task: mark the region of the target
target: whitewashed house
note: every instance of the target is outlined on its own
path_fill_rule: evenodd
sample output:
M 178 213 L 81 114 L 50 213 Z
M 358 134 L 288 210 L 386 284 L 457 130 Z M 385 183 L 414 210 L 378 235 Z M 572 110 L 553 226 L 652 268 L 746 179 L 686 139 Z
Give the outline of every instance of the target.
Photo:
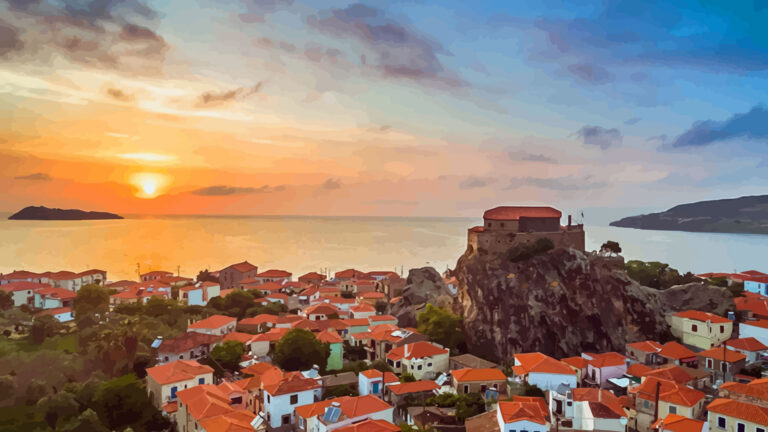
M 294 411 L 297 407 L 310 404 L 316 402 L 321 398 L 322 390 L 320 382 L 314 379 L 306 378 L 300 373 L 289 373 L 283 379 L 276 383 L 263 386 L 263 407 L 267 422 L 271 428 L 277 428 L 290 426 L 295 424 L 295 418 Z
M 531 385 L 535 385 L 544 391 L 551 390 L 555 390 L 562 384 L 566 385 L 572 388 L 577 387 L 577 371 L 564 363 L 541 353 L 536 352 L 534 353 L 523 353 L 514 355 L 515 361 L 515 366 L 513 366 L 513 371 L 516 376 Z
M 519 431 L 536 432 L 545 432 L 549 431 L 549 417 L 545 402 L 542 398 L 532 397 L 525 397 L 515 396 L 512 401 L 503 401 L 498 403 L 497 410 L 497 419 L 500 432 L 515 432 Z

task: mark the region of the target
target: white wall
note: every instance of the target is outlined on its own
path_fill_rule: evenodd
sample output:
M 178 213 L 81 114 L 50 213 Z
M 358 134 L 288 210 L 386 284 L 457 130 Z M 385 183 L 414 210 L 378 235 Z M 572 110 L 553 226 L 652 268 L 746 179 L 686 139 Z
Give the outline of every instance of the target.
M 162 385 L 161 390 L 161 398 L 163 404 L 171 400 L 175 400 L 177 398 L 171 399 L 171 391 L 172 387 L 177 386 L 177 392 L 182 390 L 196 386 L 200 384 L 198 379 L 203 378 L 204 380 L 203 384 L 213 384 L 213 373 L 205 373 L 197 376 L 191 380 L 182 381 L 170 384 Z
M 768 345 L 768 329 L 763 328 L 755 326 L 749 325 L 747 321 L 740 324 L 739 333 L 739 338 L 753 337 L 755 338 L 765 345 Z
M 497 418 L 498 419 L 501 432 L 521 431 L 524 430 L 530 432 L 547 432 L 547 426 L 536 423 L 529 421 L 524 420 L 506 424 L 502 422 L 500 411 L 498 411 Z
M 282 416 L 289 414 L 291 417 L 291 424 L 295 423 L 294 409 L 299 406 L 310 404 L 315 402 L 314 398 L 314 394 L 312 390 L 302 391 L 302 392 L 273 396 L 264 390 L 263 402 L 265 414 L 269 414 L 269 423 L 271 427 L 276 428 L 282 425 Z M 292 395 L 298 395 L 297 403 L 291 405 L 290 401 Z

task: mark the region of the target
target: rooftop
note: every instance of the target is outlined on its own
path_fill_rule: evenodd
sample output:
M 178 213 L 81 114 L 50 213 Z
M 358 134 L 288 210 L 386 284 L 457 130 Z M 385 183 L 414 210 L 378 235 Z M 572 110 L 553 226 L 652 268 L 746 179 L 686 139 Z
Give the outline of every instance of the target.
M 236 318 L 223 315 L 213 315 L 209 317 L 191 324 L 187 327 L 190 329 L 216 329 L 232 323 L 236 323 Z
M 521 218 L 561 218 L 562 214 L 560 211 L 550 207 L 537 207 L 515 206 L 501 206 L 485 211 L 482 218 L 490 220 L 518 220 Z
M 148 375 L 158 383 L 162 385 L 182 381 L 191 380 L 200 375 L 209 373 L 213 373 L 213 369 L 207 365 L 203 365 L 193 360 L 178 360 L 172 362 L 150 368 L 146 370 Z

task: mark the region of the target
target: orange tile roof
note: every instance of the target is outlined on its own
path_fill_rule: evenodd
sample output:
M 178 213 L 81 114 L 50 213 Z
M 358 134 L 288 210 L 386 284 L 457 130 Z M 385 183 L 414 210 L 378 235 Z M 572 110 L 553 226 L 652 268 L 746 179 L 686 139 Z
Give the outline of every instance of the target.
M 264 292 L 276 292 L 285 289 L 283 285 L 277 282 L 266 282 L 247 288 L 250 289 L 255 289 Z
M 69 307 L 58 307 L 60 308 L 55 308 L 45 309 L 35 314 L 34 316 L 38 316 L 49 315 L 53 316 L 61 314 L 71 313 L 73 308 Z
M 145 371 L 153 380 L 162 385 L 193 379 L 200 375 L 212 373 L 213 369 L 207 365 L 203 365 L 193 360 L 179 360 L 150 368 Z
M 366 275 L 365 273 L 354 269 L 349 269 L 341 271 L 334 273 L 334 277 L 338 279 L 341 278 L 347 278 L 351 279 L 365 277 Z
M 743 351 L 755 352 L 758 351 L 768 350 L 768 346 L 763 344 L 754 337 L 748 337 L 746 338 L 732 339 L 726 342 L 729 348 L 734 348 Z
M 215 385 L 208 384 L 194 386 L 177 392 L 176 394 L 180 403 L 185 406 L 187 411 L 192 418 L 199 420 L 231 412 L 232 410 L 229 397 L 221 392 Z
M 696 353 L 676 342 L 672 341 L 664 344 L 661 350 L 658 354 L 663 357 L 670 358 L 670 359 L 679 360 L 691 358 L 696 358 Z
M 245 318 L 239 321 L 238 324 L 249 325 L 259 325 L 267 323 L 277 324 L 278 315 L 266 314 L 259 314 L 254 317 Z
M 394 304 L 398 302 L 402 299 L 402 296 L 399 296 L 395 297 L 390 300 L 390 304 Z
M 538 352 L 532 353 L 522 353 L 514 355 L 515 360 L 520 363 L 518 370 L 523 372 L 519 374 L 522 375 L 529 373 L 546 373 L 570 375 L 575 375 L 578 373 L 569 366 L 562 362 Z
M 329 399 L 309 404 L 296 407 L 294 410 L 297 415 L 303 418 L 308 419 L 320 415 L 324 413 L 327 407 L 331 406 L 333 399 Z
M 396 432 L 401 430 L 399 427 L 385 420 L 375 420 L 370 418 L 362 421 L 345 426 L 336 430 L 336 432 Z
M 225 268 L 225 270 L 229 268 L 232 268 L 242 273 L 251 272 L 249 271 L 257 270 L 257 267 L 247 261 L 244 261 L 240 263 L 233 264 Z
M 152 271 L 141 274 L 141 277 L 155 277 L 172 276 L 173 274 L 172 272 L 166 271 Z
M 248 343 L 255 335 L 247 333 L 239 332 L 235 331 L 227 334 L 223 338 L 224 341 L 235 340 L 244 344 Z
M 702 351 L 697 354 L 698 356 L 703 357 L 710 358 L 723 361 L 724 360 L 728 363 L 732 363 L 747 359 L 746 356 L 740 352 L 721 347 L 716 347 L 708 350 Z
M 662 345 L 659 343 L 654 341 L 648 340 L 649 341 L 637 342 L 628 344 L 627 346 L 637 350 L 642 351 L 648 353 L 654 353 L 659 351 L 662 349 Z
M 393 321 L 398 322 L 397 318 L 391 315 L 373 315 L 375 316 L 371 316 L 368 318 L 370 322 L 387 321 Z
M 26 290 L 33 290 L 33 291 L 46 288 L 51 286 L 48 284 L 43 284 L 35 282 L 23 281 L 13 282 L 6 284 L 0 285 L 0 290 L 1 290 L 7 293 Z
M 618 366 L 624 365 L 626 361 L 626 357 L 618 353 L 614 352 L 605 352 L 607 353 L 593 354 L 588 355 L 592 358 L 587 360 L 590 365 L 597 368 L 609 367 Z
M 359 313 L 366 312 L 374 312 L 376 311 L 374 307 L 366 303 L 362 303 L 364 304 L 357 304 L 350 307 L 350 311 Z
M 304 314 L 308 316 L 312 314 L 318 314 L 324 315 L 339 314 L 339 309 L 335 306 L 331 304 L 323 303 L 319 303 L 314 305 L 309 306 L 304 309 Z
M 299 281 L 307 280 L 308 281 L 321 281 L 326 279 L 325 275 L 320 274 L 316 272 L 310 272 L 298 277 Z
M 362 375 L 369 379 L 374 379 L 381 378 L 385 384 L 396 382 L 400 382 L 397 376 L 390 372 L 382 372 L 378 370 L 374 369 L 370 369 L 361 372 Z
M 289 297 L 289 296 L 283 293 L 271 293 L 266 295 L 265 298 L 269 299 L 273 299 L 286 301 Z
M 294 374 L 288 375 L 278 382 L 273 384 L 265 385 L 263 389 L 273 396 L 313 390 L 320 387 L 320 383 L 316 380 L 304 377 L 300 374 Z
M 745 384 L 734 382 L 727 382 L 722 384 L 720 388 L 722 390 L 727 390 L 733 393 L 754 397 L 762 400 L 768 402 L 768 378 L 764 379 L 754 380 L 751 383 Z
M 627 369 L 627 374 L 636 377 L 640 377 L 644 376 L 648 372 L 653 370 L 649 367 L 640 363 L 635 363 L 630 365 Z
M 77 293 L 66 289 L 54 287 L 45 287 L 47 288 L 42 288 L 36 291 L 38 295 L 47 297 L 52 298 L 56 298 L 64 300 L 72 299 L 77 297 Z
M 680 385 L 672 381 L 650 377 L 646 377 L 640 385 L 630 391 L 636 393 L 638 398 L 651 401 L 655 400 L 656 394 L 657 383 L 660 383 L 659 392 L 659 399 L 663 401 L 682 406 L 691 407 L 695 405 L 706 396 L 704 393 L 684 385 Z
M 477 369 L 469 368 L 460 369 L 451 371 L 451 374 L 457 382 L 470 382 L 479 381 L 483 382 L 492 381 L 506 381 L 506 375 L 501 370 L 492 368 L 479 368 Z
M 267 341 L 272 342 L 279 340 L 287 333 L 291 330 L 287 328 L 279 327 L 281 328 L 271 328 L 268 332 L 256 335 L 254 337 L 251 341 L 258 342 L 263 342 Z
M 216 329 L 227 325 L 232 323 L 236 323 L 236 318 L 223 315 L 213 315 L 209 317 L 191 324 L 187 327 L 190 329 Z
M 695 378 L 682 368 L 676 365 L 672 365 L 648 371 L 644 376 L 647 377 L 653 377 L 675 382 L 679 384 L 685 384 L 693 380 Z
M 702 322 L 709 322 L 721 324 L 722 323 L 730 323 L 731 321 L 726 318 L 711 313 L 694 310 L 689 310 L 674 314 L 674 316 L 680 317 L 688 319 L 695 320 Z
M 257 274 L 256 277 L 263 278 L 284 278 L 291 277 L 293 273 L 283 270 L 275 269 L 271 269 Z
M 737 418 L 760 425 L 768 425 L 768 407 L 764 407 L 744 402 L 734 400 L 718 398 L 712 402 L 707 407 L 708 411 L 717 413 Z
M 176 401 L 172 401 L 174 402 L 169 402 L 163 405 L 162 407 L 163 411 L 170 414 L 174 413 L 178 411 L 178 402 Z
M 316 335 L 316 338 L 320 341 L 324 343 L 328 343 L 332 344 L 337 343 L 343 343 L 343 338 L 336 333 L 328 330 L 323 330 Z
M 400 395 L 414 393 L 430 392 L 439 388 L 439 387 L 434 381 L 428 380 L 422 380 L 407 383 L 393 384 L 387 387 L 393 394 Z
M 216 416 L 203 419 L 199 421 L 201 428 L 208 432 L 253 432 L 254 430 L 250 423 L 257 417 L 254 413 L 242 409 L 240 410 L 233 410 L 230 412 Z
M 387 355 L 387 359 L 398 360 L 403 358 L 408 359 L 431 357 L 443 354 L 449 354 L 448 350 L 440 347 L 432 343 L 424 341 L 420 341 L 415 343 L 407 344 L 393 348 Z
M 586 359 L 582 357 L 578 356 L 566 358 L 561 359 L 562 362 L 567 364 L 577 369 L 586 369 L 588 363 Z
M 543 399 L 540 401 L 533 401 L 528 398 L 521 399 L 516 396 L 512 402 L 504 401 L 498 403 L 498 409 L 501 415 L 502 421 L 506 424 L 522 421 L 530 421 L 542 425 L 547 425 L 548 414 L 546 408 L 542 408 Z
M 651 429 L 659 429 L 663 428 L 664 431 L 677 432 L 702 432 L 705 422 L 700 420 L 695 420 L 675 414 L 668 414 L 665 418 L 657 420 L 651 427 Z
M 560 218 L 562 214 L 560 211 L 550 207 L 509 206 L 500 206 L 495 208 L 485 211 L 483 215 L 483 219 L 496 220 L 518 220 L 522 217 L 537 218 Z
M 348 319 L 342 320 L 346 323 L 351 326 L 368 326 L 370 325 L 370 321 L 368 319 L 364 318 L 357 318 L 353 319 Z
M 386 297 L 384 293 L 373 291 L 369 291 L 371 292 L 365 292 L 358 295 L 357 298 L 362 299 L 382 299 Z

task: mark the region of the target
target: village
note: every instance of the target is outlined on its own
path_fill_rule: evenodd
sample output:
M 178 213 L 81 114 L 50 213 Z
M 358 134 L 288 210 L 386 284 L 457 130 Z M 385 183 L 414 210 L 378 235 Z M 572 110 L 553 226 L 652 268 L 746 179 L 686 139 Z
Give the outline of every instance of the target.
M 522 352 L 496 363 L 464 351 L 461 344 L 450 346 L 433 329 L 450 322 L 438 330 L 460 333 L 459 318 L 433 305 L 419 305 L 417 327 L 404 326 L 390 313 L 402 299 L 408 283 L 398 272 L 349 269 L 329 274 L 314 271 L 297 277 L 282 269 L 262 270 L 246 260 L 215 271 L 202 271 L 196 279 L 160 270 L 143 272 L 134 280 L 109 281 L 106 270 L 44 272 L 16 271 L 0 276 L 0 289 L 12 302 L 12 307 L 34 311 L 34 320 L 52 317 L 63 325 L 75 321 L 80 294 L 94 287 L 109 290 L 108 310 L 97 319 L 109 320 L 110 314 L 166 300 L 208 315 L 186 323 L 186 331 L 173 337 L 154 336 L 144 384 L 149 399 L 176 430 L 183 432 L 261 431 L 344 432 L 422 431 L 511 432 L 580 431 L 766 432 L 768 423 L 768 274 L 757 271 L 699 274 L 698 278 L 743 285 L 744 295 L 734 299 L 737 310 L 723 316 L 693 309 L 666 316 L 674 341 L 627 341 L 623 352 L 587 352 L 559 359 L 537 352 Z M 484 233 L 495 225 L 536 226 L 536 218 L 560 219 L 560 212 L 505 209 L 486 212 L 486 227 L 470 229 L 470 242 L 482 245 Z M 570 223 L 561 229 L 568 246 L 583 247 L 583 231 Z M 239 297 L 253 303 L 249 313 L 224 307 Z M 446 272 L 444 282 L 454 294 L 459 281 Z M 234 361 L 224 365 L 222 352 L 236 354 Z

